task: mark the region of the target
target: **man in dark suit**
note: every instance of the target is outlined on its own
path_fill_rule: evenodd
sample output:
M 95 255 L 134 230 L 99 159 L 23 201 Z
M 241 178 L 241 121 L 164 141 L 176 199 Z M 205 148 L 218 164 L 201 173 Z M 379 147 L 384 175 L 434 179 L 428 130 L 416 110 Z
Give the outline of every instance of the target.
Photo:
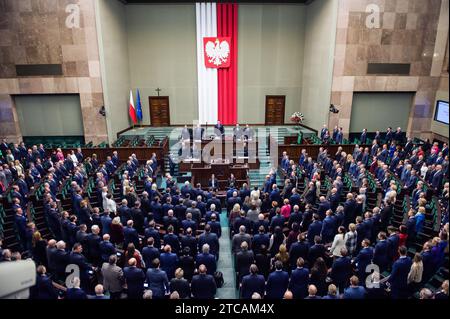
M 59 297 L 58 296 L 53 286 L 52 281 L 46 274 L 46 270 L 45 266 L 41 265 L 40 264 L 37 268 L 37 273 L 36 284 L 34 294 L 32 290 L 32 293 L 33 299 L 48 300 L 55 300 Z
M 142 299 L 144 287 L 144 283 L 146 276 L 142 269 L 136 267 L 137 262 L 135 258 L 130 258 L 128 262 L 128 266 L 123 269 L 124 278 L 127 285 L 127 293 L 128 299 Z
M 27 220 L 23 213 L 22 209 L 18 208 L 14 217 L 14 222 L 16 230 L 19 235 L 22 246 L 24 250 L 28 250 L 30 248 L 27 239 L 27 234 L 26 236 L 27 230 Z
M 165 245 L 170 245 L 172 251 L 176 254 L 180 251 L 180 244 L 178 236 L 174 233 L 174 229 L 172 225 L 168 225 L 170 226 L 167 229 L 167 234 L 164 235 L 163 240 Z M 168 272 L 168 274 L 171 280 L 172 277 Z
M 326 200 L 325 196 L 321 196 L 319 199 L 320 202 L 319 205 L 317 212 L 322 220 L 323 219 L 325 218 L 326 211 L 330 209 L 330 202 Z
M 249 250 L 248 243 L 244 241 L 244 242 L 241 243 L 241 250 L 236 254 L 235 263 L 236 263 L 235 267 L 236 271 L 238 274 L 238 282 L 240 282 L 242 278 L 248 274 L 249 272 L 250 267 L 254 262 L 254 254 L 252 250 Z
M 217 216 L 216 214 L 212 214 L 211 216 L 211 220 L 207 222 L 208 226 L 209 224 L 211 228 L 211 232 L 216 234 L 220 239 L 221 235 L 221 228 L 220 221 L 217 220 Z
M 259 226 L 258 233 L 253 236 L 252 242 L 252 246 L 253 250 L 255 253 L 259 253 L 262 246 L 269 247 L 270 242 L 270 238 L 269 234 L 267 234 L 266 235 L 264 226 L 260 225 L 262 226 Z
M 276 227 L 279 227 L 283 229 L 285 222 L 285 217 L 281 215 L 281 210 L 277 209 L 276 212 L 276 214 L 272 219 L 270 223 L 270 230 L 273 232 Z
M 219 132 L 214 132 L 217 134 L 221 137 L 225 134 L 225 129 L 223 125 L 222 125 L 220 121 L 217 121 L 217 124 L 213 127 Z
M 322 243 L 321 237 L 319 236 L 315 236 L 314 241 L 314 245 L 309 249 L 308 254 L 308 263 L 310 268 L 314 265 L 315 261 L 320 257 L 324 259 L 326 259 L 326 249 L 324 245 Z
M 358 278 L 363 282 L 365 282 L 366 276 L 366 269 L 369 264 L 371 264 L 373 257 L 373 249 L 370 245 L 370 241 L 368 239 L 364 239 L 361 244 L 362 248 L 357 256 L 354 261 L 355 265 L 357 266 L 357 270 Z
M 408 285 L 408 275 L 411 268 L 412 263 L 411 258 L 407 256 L 407 249 L 405 246 L 401 246 L 398 251 L 401 257 L 393 264 L 392 271 L 388 280 L 391 290 L 391 297 L 394 299 L 400 299 L 407 298 L 409 294 Z
M 69 254 L 65 251 L 66 247 L 66 245 L 64 241 L 60 241 L 56 243 L 56 247 L 57 249 L 51 257 L 51 263 L 54 264 L 55 269 L 56 273 L 56 278 L 59 280 L 65 280 L 66 276 L 65 275 L 65 271 L 66 267 L 69 263 Z
M 159 260 L 160 256 L 160 250 L 154 247 L 154 243 L 155 241 L 153 237 L 149 237 L 147 240 L 147 246 L 142 249 L 142 257 L 146 266 L 147 269 L 153 266 L 153 261 L 158 258 Z
M 208 187 L 214 189 L 212 190 L 217 190 L 219 186 L 218 185 L 218 179 L 214 176 L 216 175 L 212 174 L 211 177 L 208 182 Z
M 161 266 L 161 269 L 165 271 L 170 281 L 173 277 L 174 277 L 176 268 L 177 268 L 178 264 L 178 256 L 174 253 L 172 251 L 172 247 L 168 244 L 166 244 L 163 250 L 164 252 L 160 254 L 160 258 L 159 258 Z
M 333 240 L 334 235 L 336 228 L 337 230 L 336 218 L 333 214 L 332 210 L 328 209 L 326 212 L 326 216 L 322 223 L 322 227 L 320 235 L 325 243 L 331 243 Z
M 222 208 L 221 201 L 216 196 L 216 194 L 213 190 L 212 195 L 212 197 L 211 198 L 207 200 L 207 204 L 206 209 L 208 210 L 212 210 L 211 207 L 214 203 L 215 207 L 215 211 L 217 212 L 221 212 Z M 208 213 L 207 214 L 208 216 Z
M 360 143 L 361 145 L 365 145 L 367 142 L 367 129 L 364 128 L 361 134 L 360 139 Z
M 251 221 L 245 217 L 245 211 L 241 210 L 238 217 L 236 217 L 233 223 L 233 230 L 234 234 L 238 233 L 239 231 L 240 226 L 245 226 L 247 230 L 248 229 L 251 229 Z
M 321 130 L 320 135 L 320 139 L 323 141 L 326 134 L 327 134 L 328 130 L 326 123 Z
M 332 267 L 330 273 L 330 278 L 332 278 L 333 282 L 338 288 L 340 293 L 343 293 L 344 289 L 348 286 L 348 283 L 353 271 L 352 267 L 351 260 L 347 255 L 347 249 L 343 246 L 340 251 L 341 257 L 339 257 L 333 262 Z
M 336 136 L 335 140 L 336 144 L 342 144 L 343 142 L 343 129 L 344 128 L 340 127 L 336 135 Z
M 181 248 L 183 251 L 185 247 L 189 247 L 191 257 L 192 256 L 193 257 L 197 255 L 197 252 L 198 240 L 193 234 L 192 228 L 187 228 L 184 235 L 181 236 L 180 240 L 181 246 Z
M 240 288 L 241 294 L 241 299 L 251 299 L 252 295 L 256 292 L 261 296 L 264 296 L 265 283 L 265 279 L 263 275 L 258 275 L 258 267 L 253 263 L 250 267 L 250 273 L 242 278 L 241 289 Z
M 91 233 L 86 236 L 86 240 L 87 254 L 88 258 L 92 261 L 95 266 L 99 266 L 101 261 L 101 254 L 100 247 L 101 237 L 99 236 L 100 230 L 100 229 L 97 225 L 93 225 L 91 228 Z
M 382 273 L 387 270 L 388 267 L 390 263 L 389 256 L 389 245 L 387 241 L 387 237 L 385 232 L 380 232 L 378 235 L 378 241 L 374 249 L 373 263 L 377 265 L 379 267 L 380 273 Z
M 199 236 L 198 245 L 199 248 L 203 247 L 204 244 L 208 244 L 210 248 L 210 253 L 216 256 L 216 261 L 219 257 L 219 243 L 218 236 L 215 234 L 211 232 L 211 226 L 207 224 L 205 227 L 205 232 L 201 235 Z
M 356 201 L 354 200 L 353 195 L 352 193 L 348 193 L 346 202 L 344 204 L 344 227 L 347 228 L 349 224 L 354 222 L 355 220 Z
M 77 243 L 73 246 L 72 251 L 69 255 L 69 263 L 72 264 L 79 266 L 81 283 L 83 289 L 88 288 L 89 282 L 90 273 L 94 268 L 88 261 L 86 257 L 82 254 L 83 250 L 83 246 L 79 243 Z
M 239 204 L 242 208 L 242 199 L 238 196 L 238 192 L 233 190 L 232 197 L 228 198 L 227 201 L 227 211 L 230 212 L 233 208 L 235 204 Z
M 98 247 L 101 260 L 104 263 L 109 261 L 109 257 L 116 254 L 116 249 L 114 245 L 110 242 L 110 236 L 109 234 L 105 234 L 104 236 L 103 234 L 103 241 L 100 242 Z
M 73 286 L 72 288 L 68 288 L 66 293 L 66 297 L 64 297 L 68 300 L 83 300 L 87 299 L 87 296 L 84 290 L 80 288 L 80 278 L 76 277 L 74 277 L 72 282 Z
M 394 137 L 394 134 L 391 127 L 388 127 L 387 130 L 385 138 L 385 142 L 388 144 L 390 144 L 392 141 Z
M 267 281 L 266 286 L 266 299 L 282 299 L 288 287 L 289 281 L 289 274 L 283 270 L 283 265 L 281 261 L 275 261 L 275 271 L 270 274 Z
M 201 265 L 205 265 L 207 270 L 207 274 L 212 275 L 214 274 L 217 269 L 217 265 L 216 260 L 214 255 L 210 254 L 210 248 L 208 244 L 204 244 L 202 247 L 202 253 L 198 254 L 196 257 L 196 263 L 197 269 Z
M 191 286 L 192 294 L 195 299 L 213 299 L 216 293 L 217 287 L 213 276 L 207 274 L 207 270 L 205 265 L 200 265 L 199 270 L 199 274 L 192 277 Z
M 144 232 L 144 236 L 147 241 L 150 237 L 154 239 L 154 246 L 158 249 L 160 249 L 161 245 L 160 237 L 161 238 L 159 231 L 156 227 L 155 221 L 153 220 L 149 222 L 149 227 L 146 228 Z
M 291 268 L 294 269 L 297 267 L 297 263 L 299 258 L 301 258 L 305 260 L 307 259 L 310 246 L 308 242 L 304 233 L 300 233 L 297 237 L 297 242 L 294 242 L 291 246 L 289 252 L 289 256 Z
M 439 194 L 441 190 L 442 186 L 442 182 L 444 175 L 442 169 L 442 165 L 437 165 L 436 167 L 436 171 L 433 176 L 432 178 L 432 182 L 431 183 L 433 188 L 435 192 L 435 194 Z
M 305 262 L 303 258 L 299 257 L 296 262 L 297 268 L 294 270 L 292 272 L 289 285 L 289 290 L 292 291 L 293 295 L 295 299 L 304 299 L 307 295 L 308 286 L 309 280 L 309 269 L 304 267 Z
M 134 226 L 134 224 L 133 220 L 128 220 L 127 222 L 127 226 L 125 227 L 123 231 L 124 233 L 124 247 L 127 247 L 129 243 L 133 243 L 135 247 L 139 247 L 139 238 L 138 234 L 136 230 L 133 226 Z
M 318 214 L 313 214 L 313 222 L 309 225 L 308 230 L 307 237 L 309 241 L 314 240 L 315 236 L 320 236 L 322 230 L 323 224 L 321 220 L 320 222 L 320 218 Z
M 160 264 L 158 259 L 153 260 L 153 267 L 148 269 L 146 273 L 147 283 L 148 281 L 149 287 L 153 294 L 153 298 L 158 299 L 163 299 L 165 295 L 169 293 L 169 282 L 168 277 L 165 271 L 160 269 Z

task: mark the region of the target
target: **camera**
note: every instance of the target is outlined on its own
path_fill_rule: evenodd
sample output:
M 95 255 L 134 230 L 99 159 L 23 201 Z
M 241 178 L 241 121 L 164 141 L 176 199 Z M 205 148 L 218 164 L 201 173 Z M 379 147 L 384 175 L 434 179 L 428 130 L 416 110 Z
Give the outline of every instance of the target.
M 28 299 L 30 294 L 29 289 L 36 284 L 36 272 L 35 263 L 30 259 L 26 260 L 11 262 L 6 262 L 0 263 L 0 299 Z
M 335 104 L 331 104 L 329 109 L 331 113 L 337 114 L 338 112 L 339 114 L 339 110 L 333 105 Z

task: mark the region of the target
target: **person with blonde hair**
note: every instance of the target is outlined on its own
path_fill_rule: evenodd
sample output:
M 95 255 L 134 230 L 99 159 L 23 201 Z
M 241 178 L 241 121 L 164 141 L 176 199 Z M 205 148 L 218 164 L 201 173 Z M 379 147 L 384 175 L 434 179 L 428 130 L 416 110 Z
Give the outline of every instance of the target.
M 175 278 L 172 279 L 169 284 L 170 291 L 172 294 L 176 292 L 179 296 L 179 299 L 185 299 L 189 298 L 191 293 L 190 291 L 190 287 L 189 282 L 185 279 L 184 278 L 184 272 L 182 268 L 177 268 L 175 271 Z
M 35 231 L 32 236 L 32 252 L 33 258 L 37 265 L 38 264 L 47 264 L 47 253 L 46 249 L 47 245 L 47 240 L 43 239 L 40 232 L 39 231 Z
M 283 263 L 283 267 L 285 270 L 289 269 L 289 253 L 287 252 L 287 248 L 285 244 L 281 244 L 279 247 L 279 251 L 278 252 L 274 257 L 273 262 L 277 261 L 278 260 L 282 262 Z
M 441 286 L 441 289 L 435 293 L 435 299 L 439 299 L 448 300 L 449 296 L 449 280 L 447 279 L 448 280 L 444 280 Z
M 337 288 L 334 284 L 330 284 L 328 287 L 328 291 L 327 295 L 322 298 L 322 299 L 331 300 L 338 299 L 338 295 Z
M 230 213 L 229 218 L 229 224 L 232 225 L 233 225 L 234 221 L 240 214 L 241 210 L 241 207 L 237 202 L 233 207 Z
M 407 278 L 407 283 L 409 287 L 411 293 L 414 293 L 420 286 L 421 281 L 422 283 L 423 267 L 422 256 L 420 253 L 416 253 L 414 256 L 412 265 Z

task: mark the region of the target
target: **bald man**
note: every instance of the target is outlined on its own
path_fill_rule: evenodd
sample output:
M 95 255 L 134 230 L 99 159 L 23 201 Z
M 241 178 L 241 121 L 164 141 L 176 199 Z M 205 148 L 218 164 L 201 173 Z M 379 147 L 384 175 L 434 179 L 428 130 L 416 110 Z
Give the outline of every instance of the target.
M 203 264 L 198 267 L 199 274 L 194 276 L 191 283 L 191 288 L 194 299 L 213 299 L 215 296 L 217 288 L 215 281 L 212 275 L 208 275 L 206 267 Z
M 127 285 L 127 293 L 128 299 L 142 299 L 144 288 L 145 274 L 141 269 L 136 267 L 137 262 L 135 258 L 131 258 L 128 262 L 129 266 L 124 268 L 123 270 L 125 281 Z

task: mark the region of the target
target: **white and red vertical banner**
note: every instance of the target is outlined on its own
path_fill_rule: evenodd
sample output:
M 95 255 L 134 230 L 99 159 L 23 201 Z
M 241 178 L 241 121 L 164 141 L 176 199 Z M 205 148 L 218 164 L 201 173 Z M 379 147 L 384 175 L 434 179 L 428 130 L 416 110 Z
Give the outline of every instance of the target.
M 232 125 L 236 124 L 237 118 L 237 50 L 238 28 L 238 8 L 237 4 L 206 3 L 196 3 L 197 40 L 198 95 L 199 113 L 199 120 L 201 124 L 212 123 L 216 123 L 219 119 L 223 125 Z
M 207 124 L 205 123 L 216 124 L 218 117 L 218 89 L 217 82 L 218 77 L 216 68 L 207 68 L 204 61 L 205 61 L 204 38 L 209 37 L 217 37 L 217 22 L 216 3 L 196 3 L 196 18 L 197 40 L 197 59 L 198 81 L 198 96 L 199 118 L 200 124 Z

